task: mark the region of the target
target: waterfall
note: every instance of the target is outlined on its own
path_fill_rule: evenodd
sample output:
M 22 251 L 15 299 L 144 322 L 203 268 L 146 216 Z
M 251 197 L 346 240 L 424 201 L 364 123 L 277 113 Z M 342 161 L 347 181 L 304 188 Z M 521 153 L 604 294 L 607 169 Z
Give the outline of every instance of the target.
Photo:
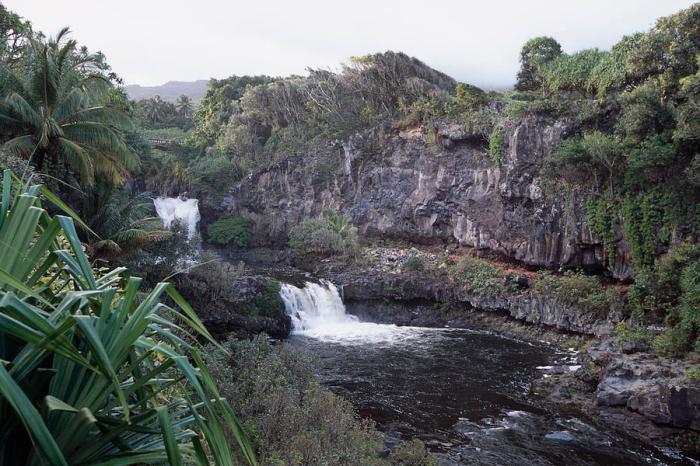
M 280 294 L 284 302 L 287 313 L 292 318 L 293 331 L 300 333 L 324 326 L 335 325 L 339 323 L 349 323 L 358 321 L 357 317 L 346 314 L 346 310 L 337 288 L 331 282 L 323 280 L 319 283 L 306 282 L 304 289 L 288 284 L 284 284 L 281 289 Z
M 165 228 L 170 228 L 174 220 L 182 221 L 187 227 L 188 235 L 188 240 L 192 239 L 197 230 L 197 225 L 200 219 L 200 215 L 198 207 L 198 200 L 194 199 L 165 197 L 159 197 L 153 200 L 157 215 L 162 219 Z
M 346 313 L 346 309 L 337 287 L 329 281 L 321 280 L 320 283 L 306 282 L 303 288 L 288 284 L 283 284 L 280 291 L 280 295 L 285 305 L 286 312 L 292 319 L 292 334 L 301 335 L 326 341 L 334 341 L 353 344 L 360 344 L 370 342 L 382 343 L 393 342 L 416 336 L 420 333 L 413 327 L 400 327 L 393 325 L 362 322 L 355 316 Z

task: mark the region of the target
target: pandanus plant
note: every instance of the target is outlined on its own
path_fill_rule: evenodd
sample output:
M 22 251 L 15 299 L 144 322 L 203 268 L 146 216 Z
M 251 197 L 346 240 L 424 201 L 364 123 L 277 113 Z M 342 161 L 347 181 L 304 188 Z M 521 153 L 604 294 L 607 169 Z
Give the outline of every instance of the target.
M 230 406 L 221 396 L 200 355 L 197 340 L 214 342 L 191 307 L 169 283 L 161 283 L 148 293 L 139 293 L 141 279 L 130 276 L 123 267 L 107 271 L 94 271 L 77 236 L 75 222 L 85 226 L 69 208 L 42 186 L 23 188 L 13 183 L 10 171 L 4 172 L 0 213 L 0 464 L 55 465 L 120 465 L 152 463 L 233 465 L 242 462 L 256 464 L 254 453 Z M 42 198 L 47 199 L 68 214 L 52 216 L 42 208 Z M 232 446 L 227 441 L 227 429 L 238 442 Z

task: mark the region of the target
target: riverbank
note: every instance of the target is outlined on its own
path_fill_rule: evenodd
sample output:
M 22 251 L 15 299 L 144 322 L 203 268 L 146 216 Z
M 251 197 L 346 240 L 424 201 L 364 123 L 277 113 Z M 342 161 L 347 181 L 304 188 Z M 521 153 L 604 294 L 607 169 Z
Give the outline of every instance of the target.
M 602 425 L 644 442 L 664 448 L 675 448 L 698 455 L 700 423 L 700 383 L 686 375 L 698 362 L 697 358 L 679 362 L 627 347 L 625 354 L 616 344 L 615 325 L 625 317 L 623 305 L 625 287 L 617 284 L 602 286 L 593 290 L 603 296 L 617 296 L 607 314 L 592 310 L 562 294 L 562 286 L 555 281 L 571 280 L 568 276 L 545 275 L 487 258 L 472 258 L 467 250 L 392 244 L 365 247 L 355 259 L 323 259 L 312 261 L 296 261 L 284 252 L 246 252 L 245 257 L 233 256 L 235 260 L 245 259 L 253 273 L 302 286 L 305 280 L 328 279 L 341 289 L 347 312 L 365 321 L 403 326 L 464 328 L 484 331 L 527 342 L 546 343 L 571 352 L 573 358 L 567 365 L 542 369 L 541 378 L 530 387 L 532 396 L 584 414 Z M 466 262 L 470 270 L 480 270 L 479 274 L 467 276 L 470 282 L 459 281 L 460 265 Z

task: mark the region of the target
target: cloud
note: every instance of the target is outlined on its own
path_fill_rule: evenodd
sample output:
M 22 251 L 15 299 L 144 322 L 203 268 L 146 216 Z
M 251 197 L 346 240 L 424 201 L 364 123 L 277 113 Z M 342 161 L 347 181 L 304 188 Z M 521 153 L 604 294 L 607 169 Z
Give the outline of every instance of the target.
M 518 53 L 523 41 L 538 35 L 551 35 L 561 42 L 567 52 L 589 47 L 608 48 L 625 34 L 648 29 L 658 17 L 673 13 L 692 4 L 691 0 L 558 0 L 413 1 L 361 0 L 342 2 L 310 0 L 285 1 L 157 0 L 123 0 L 117 4 L 83 0 L 6 0 L 5 5 L 33 22 L 36 28 L 50 35 L 68 24 L 79 43 L 104 52 L 115 71 L 129 83 L 155 85 L 170 80 L 191 80 L 240 74 L 260 74 L 279 75 L 302 74 L 307 67 L 336 67 L 350 56 L 388 50 L 403 51 L 460 80 L 488 87 L 504 87 L 512 84 L 518 67 Z

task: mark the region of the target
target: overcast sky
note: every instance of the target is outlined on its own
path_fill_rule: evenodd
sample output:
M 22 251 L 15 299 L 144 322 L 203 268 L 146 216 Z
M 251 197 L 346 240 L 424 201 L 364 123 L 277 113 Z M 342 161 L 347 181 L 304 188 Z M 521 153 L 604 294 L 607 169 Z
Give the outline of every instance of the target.
M 658 17 L 673 13 L 695 2 L 688 0 L 412 0 L 348 0 L 340 3 L 330 0 L 249 0 L 239 1 L 205 0 L 121 0 L 117 3 L 94 0 L 3 0 L 5 5 L 31 21 L 35 28 L 51 35 L 66 25 L 72 29 L 74 38 L 91 49 L 104 51 L 112 68 L 130 84 L 155 85 L 171 80 L 192 80 L 248 74 L 286 75 L 303 73 L 306 67 L 335 67 L 351 56 L 388 50 L 403 51 L 460 80 L 488 87 L 504 87 L 512 84 L 518 67 L 518 53 L 521 45 L 529 38 L 539 35 L 550 35 L 556 38 L 567 52 L 589 47 L 608 48 L 625 34 L 648 29 Z

